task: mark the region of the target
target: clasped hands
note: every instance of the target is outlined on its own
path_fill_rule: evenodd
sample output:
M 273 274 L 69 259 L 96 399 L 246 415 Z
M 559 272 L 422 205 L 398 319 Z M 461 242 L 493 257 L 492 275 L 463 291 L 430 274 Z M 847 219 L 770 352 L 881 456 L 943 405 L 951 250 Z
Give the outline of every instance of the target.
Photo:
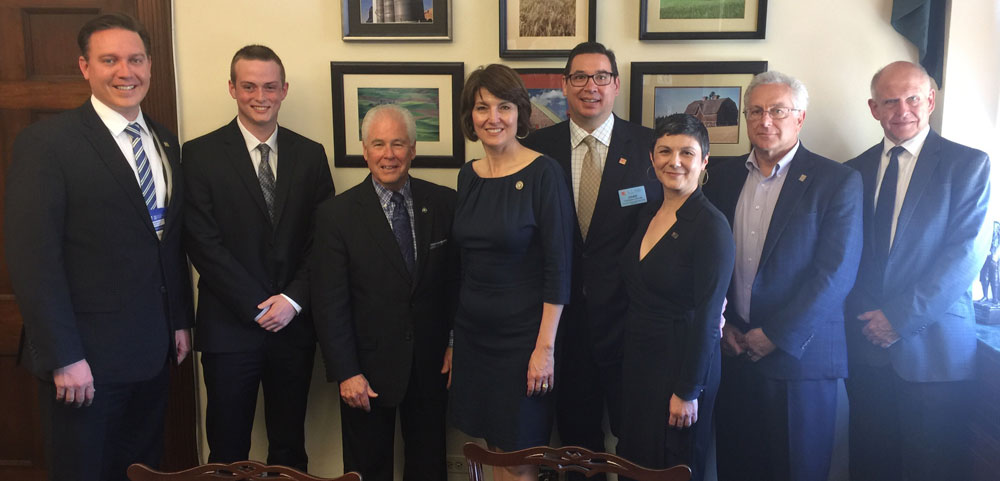
M 763 332 L 761 328 L 755 328 L 743 333 L 734 326 L 728 324 L 723 327 L 723 334 L 721 344 L 722 351 L 727 355 L 735 357 L 743 356 L 752 362 L 756 362 L 770 354 L 776 349 L 776 345 L 771 342 Z
M 866 311 L 856 317 L 860 320 L 869 322 L 862 328 L 862 332 L 871 343 L 882 348 L 887 348 L 900 339 L 899 335 L 894 329 L 882 310 Z

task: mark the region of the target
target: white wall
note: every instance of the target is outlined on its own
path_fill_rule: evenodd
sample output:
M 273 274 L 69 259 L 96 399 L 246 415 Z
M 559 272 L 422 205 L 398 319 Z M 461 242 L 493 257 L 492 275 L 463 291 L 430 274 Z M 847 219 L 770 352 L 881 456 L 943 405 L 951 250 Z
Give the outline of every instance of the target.
M 482 0 L 453 0 L 453 42 L 345 42 L 341 40 L 341 0 L 301 0 L 282 2 L 258 0 L 175 0 L 175 48 L 181 141 L 185 141 L 208 132 L 231 120 L 237 110 L 227 91 L 228 67 L 232 54 L 244 44 L 259 43 L 271 46 L 283 59 L 291 89 L 280 114 L 281 124 L 322 143 L 331 155 L 333 134 L 329 61 L 463 61 L 467 72 L 482 64 L 498 62 L 498 2 Z M 835 2 L 769 0 L 766 40 L 638 42 L 638 1 L 601 0 L 597 8 L 597 39 L 617 51 L 623 91 L 616 103 L 616 113 L 627 118 L 630 61 L 709 61 L 768 60 L 771 68 L 799 77 L 810 89 L 811 101 L 802 139 L 807 148 L 840 161 L 847 160 L 881 139 L 881 131 L 866 107 L 869 77 L 881 66 L 893 60 L 914 58 L 914 49 L 888 25 L 891 0 L 842 0 Z M 342 473 L 337 386 L 325 383 L 318 358 L 307 424 L 307 441 L 313 474 L 330 476 Z M 993 59 L 991 78 L 976 79 L 977 63 L 951 55 L 949 69 L 968 62 L 969 68 L 958 78 L 948 78 L 946 87 L 993 90 L 983 118 L 996 126 L 998 101 L 996 52 L 998 23 L 994 4 L 992 22 L 976 30 L 993 36 L 993 51 L 986 51 L 970 30 L 965 55 Z M 367 169 L 333 169 L 334 180 L 339 192 L 357 183 L 367 174 Z M 966 23 L 982 23 L 982 9 L 961 7 L 952 18 L 952 30 L 964 30 Z M 414 169 L 414 175 L 453 187 L 457 170 L 439 169 Z M 564 59 L 506 61 L 513 67 L 562 67 Z M 252 458 L 263 459 L 266 455 L 262 424 L 255 432 Z M 482 151 L 478 144 L 467 144 L 468 158 L 479 157 Z M 452 453 L 459 454 L 460 439 L 451 439 Z M 990 135 L 980 134 L 966 141 L 972 143 Z M 992 0 L 974 0 L 977 4 L 989 5 Z

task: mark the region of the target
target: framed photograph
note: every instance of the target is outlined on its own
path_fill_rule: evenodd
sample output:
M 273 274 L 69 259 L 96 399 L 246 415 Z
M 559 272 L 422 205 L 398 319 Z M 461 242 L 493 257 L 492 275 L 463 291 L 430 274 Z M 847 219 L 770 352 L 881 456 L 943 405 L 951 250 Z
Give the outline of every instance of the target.
M 765 39 L 766 4 L 767 0 L 640 0 L 639 40 L 712 39 Z
M 334 132 L 334 166 L 339 167 L 365 167 L 361 137 L 361 125 L 365 114 L 376 105 L 394 103 L 405 107 L 414 115 L 417 126 L 417 153 L 411 167 L 459 168 L 465 161 L 465 141 L 460 124 L 460 98 L 464 77 L 464 64 L 460 62 L 445 63 L 399 62 L 331 62 L 331 76 Z
M 519 74 L 529 93 L 532 106 L 531 125 L 533 130 L 547 127 L 568 119 L 567 102 L 562 90 L 563 80 L 563 68 L 516 68 L 515 71 Z
M 585 41 L 595 41 L 596 21 L 596 0 L 500 0 L 500 58 L 522 58 L 565 57 L 574 46 Z
M 654 128 L 656 119 L 677 113 L 687 113 L 693 115 L 703 122 L 708 129 L 712 156 L 733 156 L 745 154 L 751 150 L 746 131 L 746 123 L 742 114 L 744 92 L 754 75 L 767 71 L 767 61 L 746 61 L 742 62 L 635 62 L 631 64 L 630 109 L 630 121 Z
M 347 41 L 360 40 L 451 40 L 451 0 L 342 0 L 342 16 L 343 39 Z

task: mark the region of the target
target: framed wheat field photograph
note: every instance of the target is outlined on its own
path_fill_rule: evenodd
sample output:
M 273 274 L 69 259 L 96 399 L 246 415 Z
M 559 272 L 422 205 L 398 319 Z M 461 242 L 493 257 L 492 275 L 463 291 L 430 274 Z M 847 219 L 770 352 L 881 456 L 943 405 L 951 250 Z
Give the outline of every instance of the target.
M 342 21 L 343 37 L 344 41 L 385 40 L 451 40 L 451 0 L 342 0 Z
M 765 39 L 766 7 L 766 0 L 640 0 L 639 40 L 711 39 Z
M 499 28 L 500 58 L 538 58 L 567 56 L 570 50 L 579 43 L 587 41 L 595 41 L 596 20 L 595 16 L 596 0 L 499 0 L 500 18 Z
M 460 98 L 464 77 L 464 64 L 460 62 L 445 63 L 401 62 L 331 62 L 331 77 L 334 135 L 334 166 L 339 167 L 364 167 L 361 124 L 367 111 L 378 105 L 391 103 L 400 105 L 410 111 L 416 122 L 417 154 L 412 163 L 413 167 L 435 167 L 458 168 L 465 162 L 465 141 L 459 121 Z
M 688 113 L 701 120 L 708 130 L 712 156 L 736 156 L 749 152 L 750 147 L 743 115 L 743 95 L 753 76 L 767 70 L 767 61 L 749 61 L 745 62 L 635 62 L 631 64 L 630 107 L 630 121 L 653 128 L 657 119 L 676 113 Z

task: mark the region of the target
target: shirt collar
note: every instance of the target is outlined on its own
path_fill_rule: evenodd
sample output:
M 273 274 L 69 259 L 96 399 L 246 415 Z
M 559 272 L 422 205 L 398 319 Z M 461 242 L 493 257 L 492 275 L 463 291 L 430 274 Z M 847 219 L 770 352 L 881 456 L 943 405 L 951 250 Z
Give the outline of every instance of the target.
M 615 115 L 612 114 L 599 126 L 590 134 L 584 129 L 578 125 L 571 119 L 569 120 L 571 140 L 571 147 L 575 148 L 589 135 L 593 137 L 606 146 L 610 146 L 610 141 Z
M 384 206 L 390 202 L 393 191 L 389 189 L 380 183 L 372 175 L 372 180 L 376 193 L 380 199 L 380 203 Z M 412 198 L 410 183 L 410 178 L 408 177 L 403 187 L 399 191 L 403 196 L 406 201 Z
M 130 123 L 138 123 L 143 131 L 149 134 L 150 130 L 146 124 L 141 111 L 134 122 L 129 121 L 119 113 L 108 106 L 92 95 L 91 98 L 91 103 L 98 116 L 104 124 L 115 137 L 121 134 Z
M 918 156 L 925 142 L 930 130 L 930 125 L 924 127 L 921 131 L 911 138 L 902 142 L 898 145 L 903 147 L 905 151 L 914 157 Z M 883 142 L 883 157 L 886 157 L 891 149 L 897 145 L 885 136 Z
M 277 153 L 277 135 L 278 129 L 277 125 L 266 141 L 262 142 L 258 139 L 242 124 L 241 120 L 237 117 L 236 121 L 246 143 L 247 150 L 251 152 L 257 148 L 259 144 L 263 143 L 267 144 L 271 152 Z
M 788 165 L 792 160 L 801 144 L 798 140 L 795 145 L 779 160 L 771 174 L 771 177 L 783 176 L 787 170 Z M 755 155 L 755 151 L 751 149 L 751 152 L 747 159 L 746 164 L 747 169 L 751 171 L 755 170 L 760 171 L 759 165 Z

